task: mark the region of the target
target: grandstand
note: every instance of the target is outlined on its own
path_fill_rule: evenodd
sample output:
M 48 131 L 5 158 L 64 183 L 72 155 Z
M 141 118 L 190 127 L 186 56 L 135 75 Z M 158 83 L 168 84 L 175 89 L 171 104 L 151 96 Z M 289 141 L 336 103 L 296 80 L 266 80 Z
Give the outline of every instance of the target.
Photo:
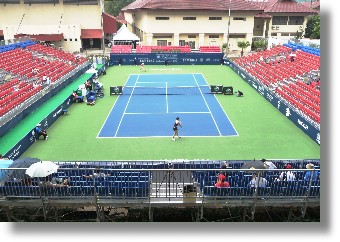
M 269 50 L 254 53 L 234 61 L 238 65 L 261 83 L 269 88 L 297 110 L 302 115 L 309 119 L 315 126 L 320 127 L 320 57 L 318 51 L 308 47 L 299 46 L 288 43 L 282 46 L 277 46 Z M 290 59 L 292 54 L 294 55 L 294 60 Z
M 88 67 L 89 63 L 87 62 L 86 58 L 74 55 L 50 46 L 45 46 L 31 40 L 23 40 L 14 44 L 6 45 L 0 48 L 1 96 L 0 119 L 1 135 L 5 134 L 8 130 L 36 108 L 38 104 L 45 100 L 71 80 L 76 73 L 83 70 Z M 9 125 L 9 120 L 12 123 Z
M 110 216 L 105 215 L 105 211 L 113 207 L 123 206 L 132 209 L 137 206 L 148 207 L 148 220 L 153 222 L 153 214 L 156 208 L 163 210 L 170 205 L 175 205 L 177 209 L 191 207 L 197 209 L 194 221 L 198 221 L 205 217 L 205 212 L 213 208 L 220 208 L 222 203 L 228 203 L 230 207 L 241 207 L 245 213 L 249 213 L 250 219 L 254 219 L 255 211 L 267 206 L 274 206 L 279 203 L 284 203 L 292 213 L 292 208 L 302 206 L 302 214 L 297 216 L 304 218 L 308 207 L 317 208 L 319 204 L 320 194 L 320 180 L 304 180 L 306 170 L 300 168 L 309 164 L 314 164 L 316 169 L 311 172 L 319 172 L 319 162 L 315 160 L 295 161 L 272 161 L 277 166 L 278 170 L 263 170 L 262 176 L 267 179 L 268 183 L 266 187 L 257 188 L 249 186 L 251 175 L 241 168 L 243 164 L 251 161 L 229 161 L 226 171 L 230 187 L 226 188 L 218 188 L 214 187 L 217 175 L 220 171 L 221 161 L 182 161 L 168 162 L 164 161 L 98 162 L 56 162 L 59 166 L 58 172 L 53 176 L 57 179 L 69 179 L 71 185 L 60 187 L 42 187 L 40 178 L 34 178 L 24 184 L 18 181 L 7 181 L 0 190 L 10 203 L 26 199 L 26 205 L 35 208 L 42 206 L 45 220 L 55 219 L 51 211 L 58 207 L 61 212 L 64 206 L 70 206 L 70 203 L 62 206 L 63 202 L 72 201 L 73 207 L 80 207 L 92 203 L 97 204 L 102 209 L 95 209 L 97 216 L 97 221 L 110 221 Z M 292 170 L 298 178 L 294 181 L 275 181 L 286 163 L 292 164 Z M 106 176 L 94 176 L 90 179 L 84 177 L 85 174 L 95 175 L 100 173 Z M 20 170 L 15 170 L 11 173 L 19 174 Z M 2 172 L 12 172 L 9 170 L 3 170 Z

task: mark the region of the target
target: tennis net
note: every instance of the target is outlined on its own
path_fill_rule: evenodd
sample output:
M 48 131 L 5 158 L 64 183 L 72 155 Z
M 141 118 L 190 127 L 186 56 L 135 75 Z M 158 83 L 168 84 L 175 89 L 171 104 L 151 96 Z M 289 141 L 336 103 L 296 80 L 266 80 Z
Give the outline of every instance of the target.
M 211 90 L 209 85 L 203 85 L 199 86 L 179 86 L 161 87 L 131 86 L 123 86 L 122 89 L 122 94 L 133 95 L 198 95 L 211 93 Z

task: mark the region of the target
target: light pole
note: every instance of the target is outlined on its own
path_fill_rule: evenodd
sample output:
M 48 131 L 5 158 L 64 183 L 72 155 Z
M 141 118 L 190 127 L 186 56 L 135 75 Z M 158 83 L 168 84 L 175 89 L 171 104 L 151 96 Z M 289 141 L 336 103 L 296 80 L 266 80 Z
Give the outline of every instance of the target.
M 229 51 L 229 40 L 230 24 L 230 14 L 231 0 L 229 0 L 228 15 L 229 16 L 228 21 L 228 26 L 227 39 L 226 54 L 226 58 L 228 57 Z
M 105 36 L 103 20 L 104 6 L 104 0 L 100 0 L 100 4 L 101 20 L 102 35 L 102 39 L 103 55 L 103 59 L 105 56 Z

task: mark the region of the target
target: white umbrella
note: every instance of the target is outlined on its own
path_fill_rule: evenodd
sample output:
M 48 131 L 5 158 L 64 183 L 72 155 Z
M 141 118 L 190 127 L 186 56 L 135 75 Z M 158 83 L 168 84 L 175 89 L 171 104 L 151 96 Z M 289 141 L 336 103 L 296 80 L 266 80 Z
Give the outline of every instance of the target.
M 31 165 L 26 171 L 26 174 L 30 176 L 31 177 L 45 177 L 53 173 L 57 172 L 59 166 L 54 163 L 50 161 L 41 161 Z

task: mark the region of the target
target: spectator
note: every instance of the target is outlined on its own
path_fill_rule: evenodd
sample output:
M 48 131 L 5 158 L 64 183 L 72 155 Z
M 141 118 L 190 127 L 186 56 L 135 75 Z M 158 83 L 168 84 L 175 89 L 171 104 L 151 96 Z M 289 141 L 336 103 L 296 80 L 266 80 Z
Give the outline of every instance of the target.
M 265 178 L 261 177 L 260 176 L 259 180 L 257 174 L 254 173 L 252 177 L 252 179 L 249 184 L 250 187 L 266 187 L 268 182 L 267 181 Z
M 62 187 L 69 186 L 70 179 L 68 178 L 66 179 L 53 177 L 52 179 L 50 175 L 45 178 L 45 182 L 43 184 L 44 186 L 51 187 Z
M 82 176 L 85 178 L 98 178 L 102 177 L 104 178 L 108 176 L 111 176 L 111 174 L 107 173 L 106 174 L 102 172 L 101 172 L 99 168 L 97 168 L 94 172 L 93 174 L 87 174 Z
M 279 176 L 277 180 L 278 181 L 295 181 L 296 179 L 295 174 L 291 171 L 287 170 L 289 171 L 283 171 Z M 292 165 L 289 163 L 284 165 L 284 169 L 292 169 Z
M 77 98 L 78 100 L 78 95 L 76 91 L 73 91 L 72 95 L 73 97 L 73 102 L 76 102 Z
M 84 84 L 86 89 L 86 90 L 91 91 L 92 91 L 92 85 L 88 79 Z
M 221 188 L 222 187 L 230 187 L 230 185 L 226 180 L 226 176 L 222 174 L 219 174 L 217 180 L 216 185 L 215 183 L 215 187 Z
M 228 176 L 227 172 L 223 170 L 226 169 L 227 169 L 228 165 L 225 161 L 223 161 L 220 166 L 221 169 L 217 175 L 217 179 L 218 181 L 218 176 L 221 175 L 225 176 L 226 177 Z
M 277 169 L 276 165 L 272 162 L 268 161 L 267 160 L 263 158 L 262 160 L 261 158 L 262 163 L 263 161 L 264 163 L 268 170 L 269 169 Z
M 319 180 L 320 178 L 320 171 L 315 171 L 316 170 L 312 171 L 308 171 L 305 173 L 304 180 L 306 181 L 310 181 L 310 180 L 312 176 L 312 172 L 314 172 L 313 174 L 313 178 L 311 179 L 315 180 Z M 310 163 L 306 165 L 306 169 L 315 169 L 314 164 Z
M 45 130 L 41 128 L 41 124 L 40 123 L 36 125 L 35 130 L 36 136 L 38 141 L 39 139 L 40 138 L 38 137 L 43 136 L 45 141 L 46 139 L 47 141 L 48 137 L 46 130 Z

